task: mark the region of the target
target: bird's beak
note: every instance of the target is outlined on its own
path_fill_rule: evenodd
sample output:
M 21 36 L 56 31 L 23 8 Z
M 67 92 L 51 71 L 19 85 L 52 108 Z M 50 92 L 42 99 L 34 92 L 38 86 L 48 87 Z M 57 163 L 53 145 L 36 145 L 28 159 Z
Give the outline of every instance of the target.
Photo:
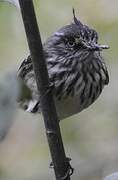
M 85 48 L 86 47 L 88 50 L 95 51 L 102 51 L 104 49 L 109 49 L 109 46 L 107 45 L 101 45 L 96 43 L 84 44 L 86 43 L 83 44 Z
M 104 45 L 94 44 L 90 46 L 90 50 L 101 51 L 104 49 L 108 49 L 110 47 L 108 45 Z

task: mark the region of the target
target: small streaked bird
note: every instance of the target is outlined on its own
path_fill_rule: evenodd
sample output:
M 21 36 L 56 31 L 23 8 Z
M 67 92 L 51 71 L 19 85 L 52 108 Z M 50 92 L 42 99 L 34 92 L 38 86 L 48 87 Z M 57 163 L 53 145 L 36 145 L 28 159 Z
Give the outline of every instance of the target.
M 86 108 L 94 102 L 98 98 L 102 91 L 103 87 L 109 83 L 109 77 L 107 69 L 103 58 L 101 55 L 101 51 L 104 49 L 108 49 L 108 45 L 102 45 L 98 44 L 98 35 L 96 31 L 85 25 L 78 20 L 75 15 L 74 8 L 73 10 L 73 18 L 74 22 L 72 24 L 64 26 L 56 32 L 50 37 L 47 40 L 43 45 L 44 53 L 46 61 L 49 77 L 50 82 L 53 86 L 52 90 L 54 98 L 59 119 L 63 119 L 70 116 L 80 112 Z M 24 100 L 20 102 L 21 107 L 27 111 L 32 113 L 41 112 L 40 101 L 40 96 L 38 93 L 34 74 L 33 67 L 31 59 L 31 56 L 27 56 L 29 57 L 23 61 L 18 71 L 18 76 L 23 80 L 24 84 L 28 87 L 31 92 L 31 98 Z

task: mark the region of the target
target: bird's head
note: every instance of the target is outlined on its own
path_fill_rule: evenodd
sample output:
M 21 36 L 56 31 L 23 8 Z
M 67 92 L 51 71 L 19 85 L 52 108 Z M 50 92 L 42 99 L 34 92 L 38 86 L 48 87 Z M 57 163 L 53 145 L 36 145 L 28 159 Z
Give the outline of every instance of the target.
M 106 45 L 102 45 L 98 44 L 98 36 L 97 32 L 93 29 L 85 25 L 76 18 L 74 8 L 73 11 L 73 18 L 74 22 L 72 24 L 64 26 L 52 35 L 47 41 L 44 46 L 47 49 L 45 50 L 49 50 L 56 58 L 56 56 L 63 57 L 79 57 L 80 61 L 83 54 L 84 52 L 84 56 L 90 54 L 90 52 L 96 51 L 100 51 L 104 49 L 108 49 L 109 47 Z

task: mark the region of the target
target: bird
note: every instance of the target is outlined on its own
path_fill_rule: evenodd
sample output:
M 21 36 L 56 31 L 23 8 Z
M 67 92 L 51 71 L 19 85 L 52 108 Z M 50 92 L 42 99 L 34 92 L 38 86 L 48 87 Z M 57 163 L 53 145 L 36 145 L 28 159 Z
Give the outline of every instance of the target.
M 84 24 L 77 18 L 75 14 L 75 10 L 73 8 L 73 22 L 62 27 L 49 37 L 43 45 L 43 49 L 49 77 L 50 84 L 52 84 L 52 91 L 58 116 L 60 120 L 64 119 L 80 112 L 88 107 L 98 98 L 102 91 L 105 85 L 108 85 L 109 81 L 109 76 L 107 68 L 103 57 L 102 56 L 101 51 L 110 48 L 106 45 L 102 45 L 98 43 L 98 33 L 94 29 L 89 27 L 89 26 Z M 30 98 L 22 99 L 19 103 L 22 108 L 28 112 L 35 113 L 41 113 L 40 92 L 38 92 L 37 87 L 34 70 L 33 69 L 32 59 L 30 54 L 21 64 L 18 70 L 18 76 L 22 81 L 26 87 L 30 90 L 31 94 Z

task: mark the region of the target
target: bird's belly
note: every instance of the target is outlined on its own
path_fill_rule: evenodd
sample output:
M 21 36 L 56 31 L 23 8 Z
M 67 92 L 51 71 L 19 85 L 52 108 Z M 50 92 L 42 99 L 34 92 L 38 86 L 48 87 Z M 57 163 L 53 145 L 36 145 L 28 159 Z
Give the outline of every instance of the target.
M 76 97 L 70 97 L 63 99 L 59 100 L 55 99 L 55 102 L 58 116 L 60 120 L 66 118 L 75 114 L 78 113 L 83 110 L 83 107 L 81 107 L 80 102 L 80 97 L 78 96 L 74 96 Z
M 102 90 L 104 86 L 102 83 L 101 88 L 99 83 L 95 85 L 93 85 L 92 83 L 91 88 L 88 88 L 88 85 L 87 87 L 83 97 L 81 96 L 82 94 L 80 93 L 74 96 L 75 97 L 68 96 L 67 98 L 63 98 L 60 100 L 59 101 L 56 97 L 55 99 L 55 103 L 59 119 L 63 119 L 78 113 L 89 106 L 90 105 L 98 98 L 101 93 Z M 87 88 L 88 89 L 90 90 L 88 92 Z

